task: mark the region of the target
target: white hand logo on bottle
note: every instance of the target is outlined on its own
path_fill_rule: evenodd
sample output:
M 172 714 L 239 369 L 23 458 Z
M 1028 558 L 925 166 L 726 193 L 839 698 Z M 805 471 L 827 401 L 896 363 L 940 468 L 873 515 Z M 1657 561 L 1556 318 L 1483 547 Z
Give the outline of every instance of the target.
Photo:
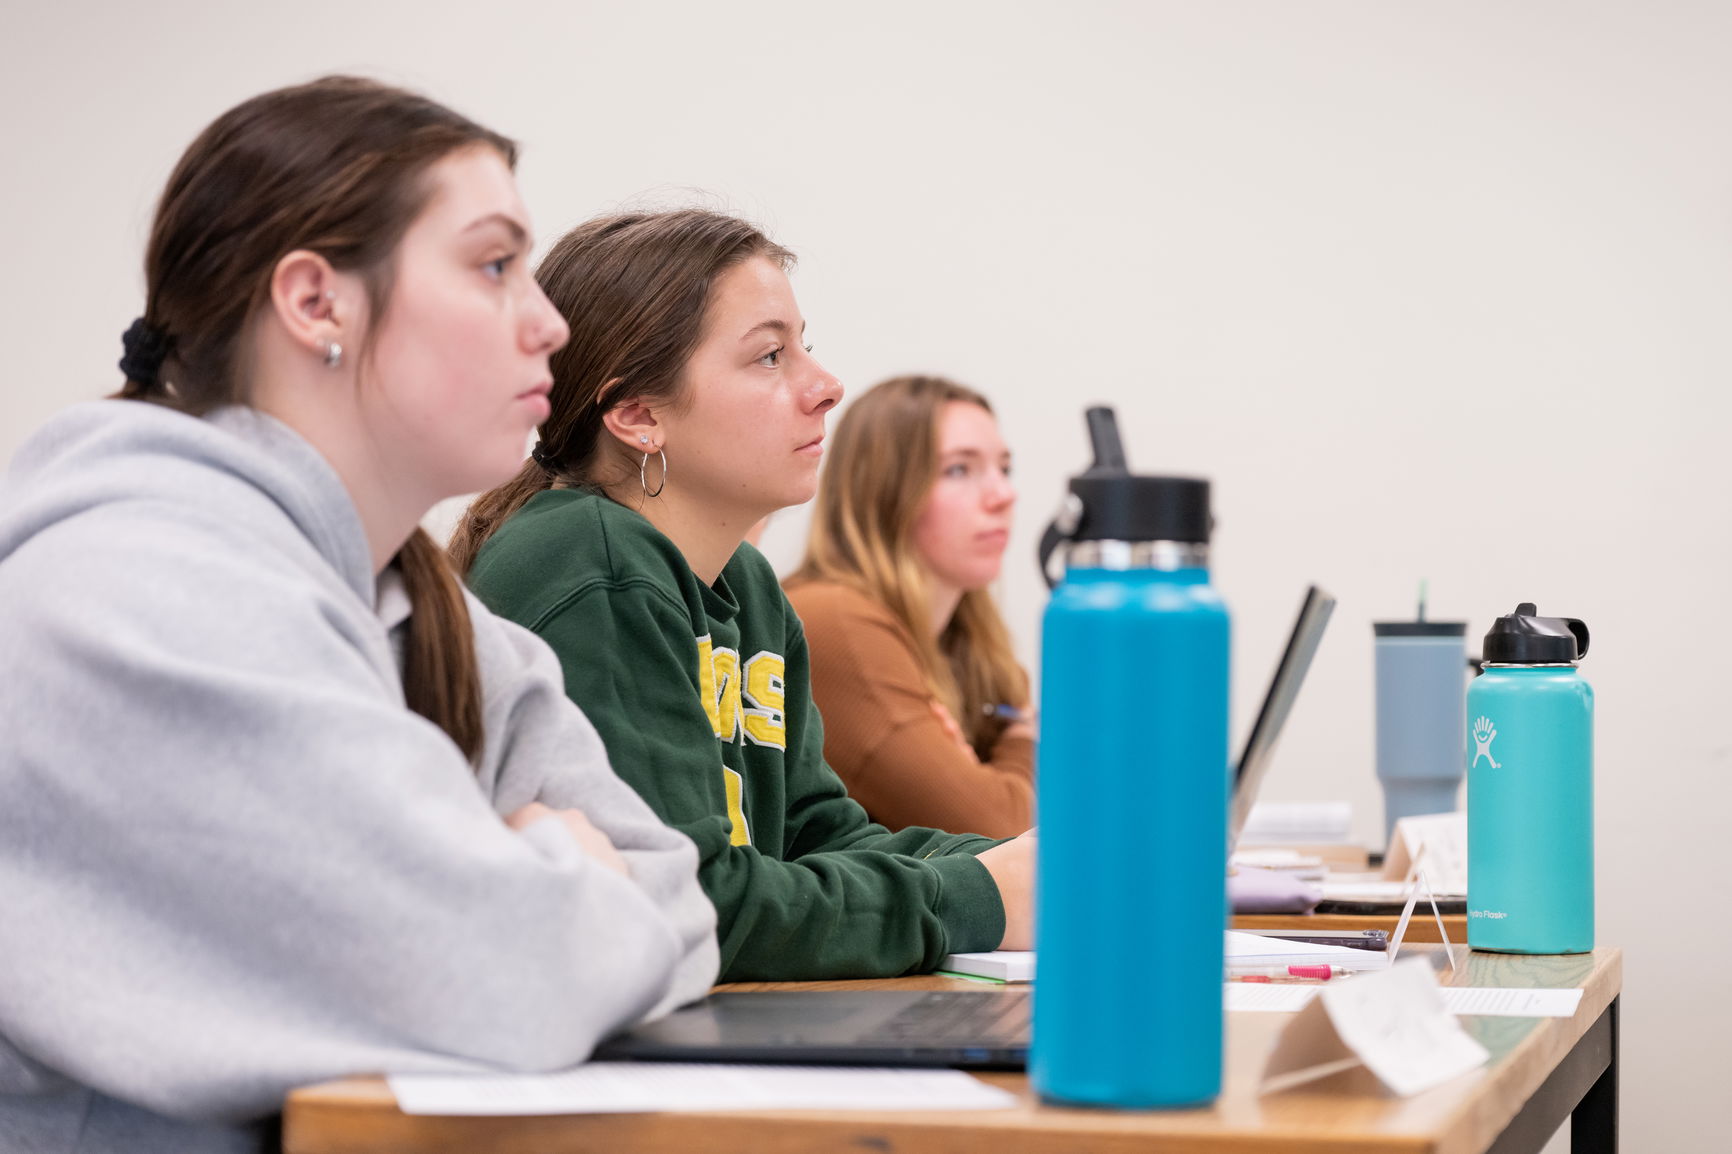
M 1494 725 L 1488 717 L 1482 715 L 1474 722 L 1473 731 L 1476 751 L 1470 769 L 1477 765 L 1480 757 L 1484 757 L 1494 770 L 1502 767 L 1491 755 L 1491 744 L 1497 735 Z

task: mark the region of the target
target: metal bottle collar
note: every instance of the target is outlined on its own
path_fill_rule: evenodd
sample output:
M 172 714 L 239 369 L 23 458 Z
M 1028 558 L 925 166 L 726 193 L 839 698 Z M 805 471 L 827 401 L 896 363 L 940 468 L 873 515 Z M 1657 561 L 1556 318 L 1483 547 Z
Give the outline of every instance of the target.
M 1066 556 L 1066 569 L 1101 569 L 1118 571 L 1148 569 L 1168 571 L 1208 567 L 1208 545 L 1192 542 L 1095 540 L 1071 541 Z

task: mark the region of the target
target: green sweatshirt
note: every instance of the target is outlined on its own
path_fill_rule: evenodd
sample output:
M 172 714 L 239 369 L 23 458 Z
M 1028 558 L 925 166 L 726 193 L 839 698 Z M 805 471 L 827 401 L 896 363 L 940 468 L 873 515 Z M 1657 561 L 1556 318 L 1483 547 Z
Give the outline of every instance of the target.
M 994 949 L 1002 938 L 1005 914 L 994 881 L 973 856 L 997 843 L 989 839 L 913 827 L 894 834 L 871 822 L 822 758 L 822 724 L 810 696 L 808 654 L 803 630 L 765 558 L 743 544 L 710 587 L 694 574 L 675 545 L 641 515 L 591 491 L 561 490 L 537 494 L 488 541 L 469 574 L 470 585 L 490 608 L 540 634 L 561 657 L 568 693 L 600 732 L 615 770 L 667 822 L 697 843 L 700 882 L 717 909 L 722 981 L 877 977 L 930 970 L 949 952 Z

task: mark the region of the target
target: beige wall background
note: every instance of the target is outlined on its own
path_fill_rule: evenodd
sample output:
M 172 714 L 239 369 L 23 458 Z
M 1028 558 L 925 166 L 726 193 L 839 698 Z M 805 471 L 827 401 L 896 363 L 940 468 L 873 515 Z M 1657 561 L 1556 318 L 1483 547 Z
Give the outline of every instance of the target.
M 0 292 L 9 382 L 0 393 L 0 455 L 57 408 L 114 389 L 120 332 L 141 307 L 140 254 L 155 196 L 180 150 L 221 109 L 264 88 L 341 69 L 418 86 L 523 141 L 522 185 L 544 241 L 586 216 L 627 203 L 703 201 L 753 216 L 802 255 L 795 283 L 822 359 L 854 387 L 910 369 L 949 373 L 990 393 L 1018 458 L 1022 503 L 1001 600 L 1032 666 L 1044 593 L 1031 560 L 1039 529 L 1087 455 L 1080 410 L 1090 401 L 1116 404 L 1135 466 L 1212 477 L 1219 521 L 1214 570 L 1235 611 L 1236 727 L 1245 728 L 1306 581 L 1322 580 L 1341 603 L 1270 777 L 1268 798 L 1352 800 L 1360 838 L 1382 840 L 1372 749 L 1371 620 L 1410 614 L 1420 578 L 1430 579 L 1432 616 L 1469 620 L 1474 635 L 1521 599 L 1588 620 L 1596 639 L 1583 671 L 1598 689 L 1599 936 L 1626 949 L 1624 1119 L 1629 1149 L 1702 1150 L 1715 1143 L 1727 1073 L 1723 971 L 1732 941 L 1718 904 L 1731 765 L 1723 610 L 1731 561 L 1727 319 L 1732 313 L 1732 7 L 1695 2 L 1324 2 L 813 5 L 809 3 L 357 2 L 25 5 L 0 9 L 4 264 Z M 774 523 L 765 547 L 784 569 L 797 558 L 805 516 L 792 510 Z

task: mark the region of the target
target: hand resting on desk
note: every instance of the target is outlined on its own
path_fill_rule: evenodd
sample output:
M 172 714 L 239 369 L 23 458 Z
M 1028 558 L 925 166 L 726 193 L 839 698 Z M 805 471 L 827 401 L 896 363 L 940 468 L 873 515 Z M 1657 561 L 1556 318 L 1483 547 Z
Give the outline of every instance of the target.
M 979 854 L 977 860 L 987 868 L 997 885 L 1005 912 L 1005 935 L 998 948 L 1009 950 L 1024 950 L 1033 948 L 1034 931 L 1032 897 L 1037 837 L 1034 829 Z

